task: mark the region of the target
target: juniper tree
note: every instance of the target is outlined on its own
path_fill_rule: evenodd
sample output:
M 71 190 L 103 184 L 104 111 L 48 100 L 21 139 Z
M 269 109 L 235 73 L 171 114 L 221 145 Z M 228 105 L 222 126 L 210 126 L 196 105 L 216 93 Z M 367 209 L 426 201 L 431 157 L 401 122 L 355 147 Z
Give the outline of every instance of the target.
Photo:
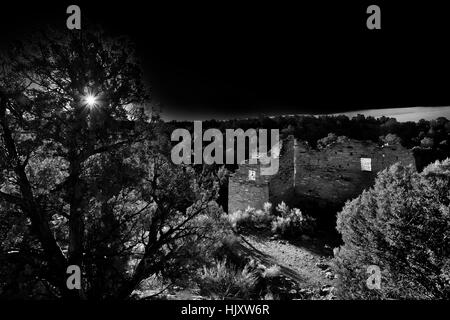
M 83 30 L 83 34 L 77 33 L 44 33 L 3 53 L 1 60 L 0 91 L 0 209 L 2 216 L 2 250 L 1 259 L 10 263 L 13 256 L 34 270 L 32 275 L 46 290 L 40 290 L 57 297 L 74 298 L 126 298 L 144 278 L 163 269 L 168 262 L 183 251 L 188 239 L 201 237 L 200 226 L 194 223 L 195 219 L 210 209 L 211 202 L 217 196 L 216 179 L 209 171 L 197 172 L 193 169 L 173 165 L 167 156 L 168 142 L 157 133 L 160 123 L 148 107 L 150 97 L 132 46 L 126 38 L 107 38 L 104 33 Z M 69 291 L 66 286 L 67 265 L 79 265 L 83 271 L 82 291 Z
M 338 216 L 337 227 L 344 241 L 336 257 L 337 270 L 339 278 L 341 297 L 353 299 L 449 299 L 450 292 L 450 159 L 429 165 L 421 174 L 417 172 L 410 166 L 406 167 L 397 164 L 379 173 L 373 188 L 365 191 L 357 198 L 348 202 Z M 371 265 L 377 265 L 381 271 L 381 287 L 377 289 L 369 288 L 366 283 L 369 276 L 366 269 Z

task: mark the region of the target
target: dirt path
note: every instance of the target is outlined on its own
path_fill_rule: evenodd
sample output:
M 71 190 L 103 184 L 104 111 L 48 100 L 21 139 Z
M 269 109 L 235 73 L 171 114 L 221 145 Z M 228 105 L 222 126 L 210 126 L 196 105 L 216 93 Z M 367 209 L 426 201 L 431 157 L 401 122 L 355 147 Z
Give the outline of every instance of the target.
M 283 274 L 295 281 L 303 288 L 311 289 L 315 290 L 328 285 L 333 286 L 332 274 L 327 274 L 327 268 L 330 264 L 331 257 L 313 250 L 309 250 L 301 246 L 295 245 L 286 241 L 273 239 L 267 236 L 254 235 L 241 236 L 243 249 L 250 255 L 261 261 L 265 266 L 279 265 Z
M 253 257 L 267 267 L 278 265 L 282 276 L 288 280 L 279 287 L 289 293 L 288 299 L 334 299 L 333 290 L 336 281 L 330 269 L 331 263 L 330 249 L 324 250 L 323 245 L 315 241 L 296 243 L 286 241 L 272 238 L 270 234 L 253 234 L 240 235 L 240 249 L 249 257 Z M 174 288 L 163 294 L 164 298 L 172 300 L 197 299 L 203 300 L 205 297 L 198 296 L 196 291 L 191 288 L 180 290 Z M 140 299 L 146 299 L 158 293 L 160 289 L 156 290 L 145 290 L 137 293 Z

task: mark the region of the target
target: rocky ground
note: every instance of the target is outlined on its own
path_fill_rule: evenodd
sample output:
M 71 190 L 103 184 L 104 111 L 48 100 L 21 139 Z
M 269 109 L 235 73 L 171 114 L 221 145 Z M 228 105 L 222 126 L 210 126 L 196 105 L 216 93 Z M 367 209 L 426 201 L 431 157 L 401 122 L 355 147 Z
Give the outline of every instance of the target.
M 331 269 L 332 249 L 324 243 L 319 240 L 305 237 L 297 241 L 290 241 L 279 239 L 268 234 L 258 233 L 254 233 L 240 236 L 240 246 L 245 255 L 252 258 L 262 265 L 268 268 L 275 265 L 280 267 L 280 275 L 278 281 L 279 285 L 279 289 L 275 294 L 275 298 L 282 299 L 335 299 L 335 286 L 336 278 Z M 160 293 L 160 289 L 156 290 L 146 290 L 142 292 L 135 292 L 136 298 L 140 299 L 151 298 L 155 296 L 160 299 L 183 300 L 188 299 L 190 300 L 207 299 L 198 295 L 195 289 L 187 289 L 176 287 L 170 287 Z M 269 299 L 272 297 L 265 297 Z
M 266 235 L 260 234 L 249 235 L 241 236 L 243 246 L 248 253 L 258 259 L 266 266 L 276 265 L 280 266 L 281 272 L 286 278 L 295 283 L 295 293 L 292 289 L 292 298 L 309 299 L 334 299 L 334 293 L 335 276 L 331 270 L 332 249 L 318 240 L 313 240 L 308 238 L 291 242 Z

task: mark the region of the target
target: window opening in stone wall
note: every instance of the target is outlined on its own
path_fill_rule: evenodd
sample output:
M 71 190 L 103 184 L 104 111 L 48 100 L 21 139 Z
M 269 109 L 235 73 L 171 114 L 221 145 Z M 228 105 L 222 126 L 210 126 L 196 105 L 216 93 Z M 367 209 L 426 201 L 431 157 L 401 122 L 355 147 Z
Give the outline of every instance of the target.
M 362 156 L 361 161 L 361 171 L 372 171 L 371 164 L 371 158 L 363 158 Z
M 248 180 L 249 179 L 251 181 L 255 181 L 256 179 L 256 171 L 252 170 L 249 170 Z

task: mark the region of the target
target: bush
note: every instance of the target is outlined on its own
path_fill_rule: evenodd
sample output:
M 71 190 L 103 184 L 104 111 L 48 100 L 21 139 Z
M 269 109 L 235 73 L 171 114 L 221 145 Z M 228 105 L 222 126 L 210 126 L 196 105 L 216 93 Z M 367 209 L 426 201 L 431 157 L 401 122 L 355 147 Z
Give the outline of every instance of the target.
M 263 228 L 268 227 L 273 219 L 273 215 L 271 213 L 271 207 L 272 207 L 270 203 L 265 203 L 263 210 L 257 210 L 253 208 L 249 207 L 244 211 L 239 210 L 227 216 L 229 222 L 234 230 L 238 230 L 242 228 Z
M 230 257 L 236 261 L 242 260 L 236 248 L 237 239 L 230 227 L 228 221 L 224 219 L 223 211 L 215 202 L 211 202 L 203 213 L 195 217 L 183 226 L 187 229 L 196 231 L 191 235 L 187 235 L 173 242 L 178 245 L 178 249 L 172 253 L 170 259 L 166 259 L 164 267 L 160 272 L 161 276 L 167 281 L 171 281 L 180 285 L 190 280 L 188 275 L 195 275 L 198 269 L 207 264 L 213 263 L 217 257 Z
M 332 144 L 336 142 L 338 138 L 335 133 L 329 133 L 327 136 L 321 139 L 317 140 L 317 146 L 319 149 L 323 149 Z
M 218 247 L 213 251 L 213 260 L 221 260 L 226 259 L 228 263 L 232 264 L 239 268 L 243 268 L 250 260 L 247 254 L 242 250 L 239 235 L 232 234 L 224 238 L 218 243 Z
M 228 266 L 226 259 L 220 261 L 216 261 L 215 265 L 209 268 L 204 267 L 198 278 L 198 283 L 200 290 L 200 294 L 215 299 L 248 299 L 253 296 L 257 281 L 257 275 L 251 271 L 247 264 L 242 270 L 229 265 Z
M 344 244 L 336 254 L 335 263 L 339 281 L 338 291 L 341 298 L 360 299 L 450 299 L 450 160 L 447 159 L 441 163 L 437 162 L 429 166 L 419 175 L 411 166 L 405 167 L 397 164 L 379 173 L 373 188 L 364 192 L 357 198 L 347 203 L 338 215 L 337 228 L 342 235 Z M 370 290 L 366 284 L 369 274 L 366 273 L 368 265 L 377 265 L 381 271 L 381 288 Z
M 282 203 L 278 205 L 276 209 L 282 215 L 276 216 L 272 223 L 272 232 L 281 235 L 285 237 L 295 237 L 307 233 L 311 233 L 315 222 L 313 218 L 303 215 L 299 208 L 290 209 L 283 201 Z
M 263 210 L 256 210 L 253 208 L 249 207 L 244 211 L 239 210 L 227 216 L 227 218 L 232 227 L 236 231 L 245 228 L 250 229 L 254 228 L 261 229 L 266 229 L 271 228 L 271 232 L 286 237 L 297 237 L 306 233 L 311 234 L 315 225 L 315 220 L 311 217 L 302 214 L 301 210 L 296 208 L 291 209 L 283 202 L 277 206 L 276 211 L 280 214 L 278 216 L 271 213 L 272 205 L 269 203 L 265 203 Z
M 279 265 L 273 265 L 267 268 L 263 268 L 261 275 L 264 278 L 275 278 L 280 276 L 281 274 L 281 269 Z

